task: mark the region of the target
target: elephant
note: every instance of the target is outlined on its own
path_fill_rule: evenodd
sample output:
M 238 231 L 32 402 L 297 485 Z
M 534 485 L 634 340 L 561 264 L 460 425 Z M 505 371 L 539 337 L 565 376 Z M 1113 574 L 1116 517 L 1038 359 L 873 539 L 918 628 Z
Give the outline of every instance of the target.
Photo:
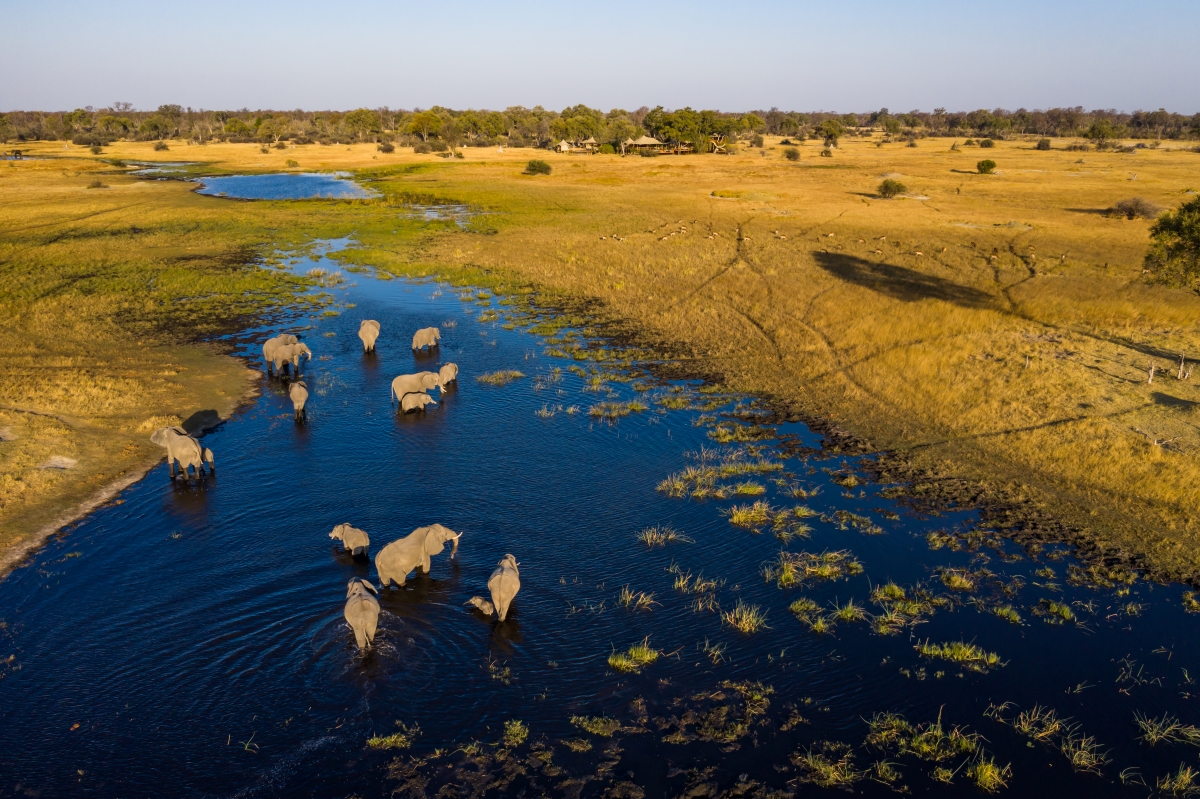
M 504 622 L 512 601 L 520 589 L 518 563 L 513 555 L 507 553 L 498 563 L 497 567 L 490 576 L 488 586 L 492 601 L 500 621 Z
M 359 556 L 368 557 L 368 553 L 370 541 L 366 532 L 347 523 L 343 523 L 336 526 L 329 535 L 330 539 L 341 540 L 345 551 L 349 551 L 355 557 Z
M 274 351 L 281 346 L 298 343 L 298 339 L 295 335 L 285 334 L 281 334 L 267 340 L 263 345 L 263 353 L 264 359 L 267 363 L 267 368 L 268 374 L 270 374 Z
M 203 447 L 180 426 L 159 428 L 150 437 L 151 442 L 166 448 L 171 479 L 175 478 L 175 462 L 178 461 L 181 469 L 182 476 L 189 477 L 188 466 L 194 467 L 197 479 L 202 474 L 205 461 L 211 470 L 215 474 L 214 458 L 211 449 Z
M 354 633 L 356 643 L 360 651 L 371 646 L 375 637 L 380 607 L 378 600 L 375 595 L 376 589 L 369 581 L 357 577 L 350 580 L 347 587 L 347 599 L 344 610 L 344 616 Z
M 463 606 L 469 605 L 474 607 L 486 616 L 491 617 L 495 611 L 494 605 L 489 601 L 478 596 L 473 596 Z
M 304 342 L 279 345 L 272 353 L 272 361 L 277 376 L 281 374 L 281 368 L 285 370 L 288 363 L 292 364 L 294 373 L 298 373 L 301 357 L 306 356 L 310 361 L 314 355 Z
M 445 363 L 438 372 L 440 385 L 444 388 L 447 384 L 457 381 L 458 368 L 456 364 L 452 363 Z
M 305 405 L 309 395 L 305 381 L 295 381 L 289 387 L 289 395 L 294 405 L 294 419 L 298 421 L 302 419 L 307 420 Z
M 360 324 L 358 335 L 363 342 L 364 352 L 373 352 L 380 330 L 380 322 L 373 320 L 363 320 Z
M 417 350 L 422 349 L 427 346 L 431 348 L 439 345 L 439 341 L 441 336 L 440 331 L 437 327 L 429 327 L 420 329 L 414 334 L 412 342 L 412 349 Z
M 391 383 L 391 395 L 393 404 L 396 400 L 401 400 L 407 393 L 423 393 L 434 388 L 442 389 L 442 387 L 438 373 L 424 371 L 418 373 L 398 376 Z
M 428 574 L 431 563 L 431 556 L 442 553 L 446 541 L 452 542 L 451 559 L 455 558 L 461 533 L 457 533 L 440 524 L 417 528 L 407 536 L 390 543 L 375 556 L 375 564 L 379 581 L 382 587 L 387 588 L 392 582 L 403 588 L 408 574 L 415 569 Z
M 407 393 L 401 399 L 400 407 L 402 412 L 407 413 L 413 411 L 424 411 L 428 405 L 436 406 L 437 404 L 428 393 Z

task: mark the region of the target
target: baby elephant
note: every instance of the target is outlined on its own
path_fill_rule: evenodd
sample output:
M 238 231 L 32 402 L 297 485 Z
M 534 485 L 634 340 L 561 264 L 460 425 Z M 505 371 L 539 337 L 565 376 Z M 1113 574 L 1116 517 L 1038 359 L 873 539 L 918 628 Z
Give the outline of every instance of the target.
M 298 381 L 292 383 L 289 388 L 289 395 L 294 405 L 294 418 L 297 422 L 302 419 L 306 420 L 306 414 L 305 405 L 309 395 L 305 381 Z
M 349 581 L 344 615 L 354 633 L 356 642 L 360 651 L 372 646 L 376 632 L 380 606 L 375 594 L 377 591 L 371 583 L 364 579 L 356 577 Z
M 341 540 L 344 550 L 349 552 L 356 557 L 360 556 L 367 557 L 370 542 L 367 533 L 346 523 L 337 525 L 329 535 L 331 539 Z
M 401 408 L 402 412 L 407 413 L 413 411 L 424 411 L 427 406 L 436 406 L 437 402 L 427 393 L 407 393 L 401 399 Z
M 490 616 L 494 609 L 500 621 L 504 621 L 512 601 L 520 589 L 518 563 L 513 555 L 507 553 L 489 578 L 488 585 L 491 597 L 491 603 L 481 597 L 472 597 L 467 603 Z
M 375 344 L 380 332 L 380 322 L 373 320 L 363 320 L 360 324 L 358 335 L 363 342 L 364 352 L 373 352 L 375 349 Z
M 418 330 L 413 336 L 412 345 L 412 350 L 420 350 L 427 346 L 432 348 L 439 345 L 440 335 L 440 330 L 436 327 L 429 327 Z
M 448 383 L 457 381 L 458 368 L 456 364 L 452 363 L 447 363 L 442 366 L 438 372 L 440 385 L 443 389 Z

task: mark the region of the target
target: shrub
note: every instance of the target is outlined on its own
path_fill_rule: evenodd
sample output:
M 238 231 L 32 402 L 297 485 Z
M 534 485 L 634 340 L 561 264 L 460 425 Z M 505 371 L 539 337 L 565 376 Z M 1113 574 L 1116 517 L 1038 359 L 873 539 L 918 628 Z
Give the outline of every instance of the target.
M 977 165 L 977 169 L 980 174 L 992 174 L 997 166 L 995 162 L 989 159 L 978 161 Z
M 1065 149 L 1068 151 L 1088 152 L 1090 149 L 1089 145 L 1081 143 L 1076 143 L 1069 145 Z
M 108 188 L 100 179 L 94 179 L 88 184 L 87 188 L 91 189 L 102 188 Z
M 790 139 L 784 138 L 780 143 L 781 146 L 789 146 L 793 145 L 793 143 Z
M 982 148 L 995 148 L 995 142 L 990 139 L 984 139 L 978 144 Z
M 789 147 L 784 150 L 783 154 L 786 159 L 790 161 L 800 161 L 800 151 L 795 147 Z
M 155 143 L 153 149 L 156 151 L 164 151 L 169 150 L 169 146 L 167 145 L 165 141 L 160 140 Z
M 536 159 L 531 159 L 527 164 L 524 174 L 529 175 L 548 175 L 552 172 L 550 164 L 542 160 Z
M 968 139 L 964 141 L 964 146 L 975 146 L 978 144 L 972 139 Z
M 1150 229 L 1151 247 L 1145 258 L 1144 266 L 1149 280 L 1171 286 L 1196 289 L 1200 283 L 1200 195 L 1183 203 L 1174 211 L 1169 211 L 1158 219 Z
M 394 153 L 396 147 L 390 142 L 384 142 L 377 145 L 377 151 L 387 154 Z
M 612 144 L 603 144 L 599 149 L 599 154 L 615 154 L 615 149 Z
M 292 159 L 288 159 L 285 163 L 286 167 L 290 168 L 294 168 L 299 166 L 298 162 Z
M 427 142 L 419 142 L 413 146 L 413 150 L 415 154 L 427 154 L 432 152 L 432 148 Z
M 280 150 L 287 150 L 287 144 L 281 141 L 274 145 L 275 149 Z
M 833 153 L 830 148 L 826 147 L 821 151 L 820 155 L 823 157 L 833 157 Z
M 1047 138 L 1040 138 L 1036 145 L 1036 149 L 1040 151 L 1047 151 L 1051 149 L 1051 140 Z
M 449 145 L 444 141 L 435 139 L 430 145 L 432 151 L 441 153 L 449 151 Z
M 90 148 L 90 152 L 95 155 L 99 155 L 102 151 L 102 147 L 98 144 L 93 144 Z
M 266 154 L 270 152 L 270 147 L 266 144 L 262 144 L 259 149 L 261 153 Z M 155 149 L 157 150 L 158 148 L 156 145 Z
M 653 150 L 644 150 L 639 151 L 639 155 L 642 157 L 657 157 L 658 153 Z
M 764 146 L 764 141 L 763 137 L 759 134 L 755 134 L 751 137 L 750 142 L 751 146 L 760 148 Z
M 906 191 L 906 186 L 898 181 L 891 179 L 885 179 L 878 185 L 877 192 L 880 197 L 886 199 L 890 199 Z
M 1134 197 L 1119 201 L 1107 210 L 1108 215 L 1124 217 L 1131 220 L 1139 218 L 1155 218 L 1162 209 L 1140 197 Z

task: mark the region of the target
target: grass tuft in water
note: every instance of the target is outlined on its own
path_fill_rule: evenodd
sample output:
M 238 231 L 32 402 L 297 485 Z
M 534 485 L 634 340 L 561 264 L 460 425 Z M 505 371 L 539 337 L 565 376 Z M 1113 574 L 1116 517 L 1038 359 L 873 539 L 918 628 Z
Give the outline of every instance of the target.
M 608 659 L 608 665 L 616 671 L 630 673 L 636 673 L 643 667 L 657 660 L 661 652 L 649 646 L 647 637 L 642 642 L 632 645 L 626 652 L 612 652 Z
M 483 374 L 476 377 L 477 381 L 488 385 L 499 386 L 503 386 L 517 379 L 525 377 L 524 373 L 517 370 L 499 370 L 497 371 Z
M 1186 591 L 1182 595 L 1182 603 L 1186 611 L 1190 613 L 1200 613 L 1200 601 L 1196 597 L 1196 592 Z
M 975 645 L 961 641 L 949 642 L 941 644 L 931 644 L 928 640 L 914 646 L 917 652 L 923 656 L 932 659 L 939 659 L 957 663 L 973 671 L 985 672 L 992 668 L 1003 666 L 999 654 L 988 652 Z
M 694 543 L 692 539 L 674 528 L 667 525 L 657 525 L 640 530 L 637 534 L 637 539 L 643 543 L 649 548 L 662 547 L 672 543 Z
M 420 727 L 415 724 L 410 727 L 399 721 L 394 722 L 400 730 L 387 736 L 373 736 L 366 741 L 369 748 L 385 750 L 390 749 L 405 749 L 411 747 L 413 742 L 420 734 Z
M 1022 620 L 1018 611 L 1010 605 L 998 605 L 992 607 L 991 612 L 995 615 L 1013 624 L 1021 624 Z
M 1069 605 L 1061 602 L 1041 598 L 1038 605 L 1033 610 L 1034 614 L 1042 617 L 1045 622 L 1052 624 L 1062 624 L 1066 622 L 1073 622 L 1077 620 L 1076 616 Z
M 1110 762 L 1108 755 L 1094 737 L 1083 734 L 1079 728 L 1079 724 L 1068 726 L 1060 742 L 1059 748 L 1063 755 L 1070 761 L 1072 766 L 1076 771 L 1100 774 L 1102 766 Z
M 766 501 L 757 501 L 751 504 L 743 505 L 735 505 L 721 512 L 728 517 L 731 524 L 738 526 L 750 528 L 758 527 L 766 523 L 772 515 L 772 508 Z
M 1161 718 L 1150 717 L 1139 712 L 1134 715 L 1134 723 L 1142 731 L 1139 739 L 1152 746 L 1162 743 L 1184 743 L 1200 747 L 1200 729 L 1192 725 L 1184 725 L 1175 717 L 1168 713 L 1164 713 Z
M 793 553 L 782 549 L 774 561 L 770 561 L 763 565 L 762 571 L 767 581 L 774 581 L 778 587 L 785 588 L 801 584 L 807 581 L 818 580 L 832 581 L 861 573 L 863 567 L 848 550 L 827 551 L 817 554 L 807 552 Z
M 1173 796 L 1191 797 L 1200 795 L 1200 772 L 1186 764 L 1181 764 L 1175 772 L 1159 777 L 1156 781 L 1156 787 L 1160 794 L 1169 794 Z
M 653 605 L 661 604 L 654 601 L 654 595 L 643 592 L 638 592 L 632 591 L 628 585 L 622 587 L 618 594 L 618 604 L 627 609 L 634 610 L 651 610 Z
M 748 604 L 739 599 L 733 609 L 723 612 L 721 616 L 723 622 L 745 634 L 751 634 L 767 627 L 766 620 L 766 612 L 758 605 Z
M 649 406 L 637 399 L 625 402 L 601 402 L 589 408 L 589 415 L 610 422 L 633 413 L 648 410 Z
M 504 726 L 503 741 L 504 746 L 511 748 L 515 748 L 524 742 L 527 738 L 529 734 L 529 730 L 526 724 L 520 720 L 515 719 L 505 722 Z
M 802 754 L 798 753 L 792 756 L 792 761 L 800 771 L 800 781 L 826 788 L 840 788 L 847 789 L 862 778 L 865 774 L 854 769 L 849 752 L 844 752 L 835 757 L 822 752 L 807 750 Z
M 597 736 L 610 737 L 622 727 L 619 721 L 606 717 L 571 716 L 570 720 L 571 724 Z
M 904 755 L 912 755 L 926 761 L 941 762 L 954 758 L 973 754 L 978 750 L 979 734 L 965 732 L 956 726 L 946 731 L 942 724 L 940 715 L 935 723 L 913 725 L 903 715 L 892 713 L 878 713 L 868 723 L 869 731 L 865 741 L 867 745 L 883 751 L 889 751 Z
M 993 758 L 981 754 L 978 758 L 972 761 L 968 766 L 966 773 L 969 778 L 973 780 L 977 788 L 988 793 L 993 793 L 1002 788 L 1007 788 L 1007 781 L 1011 776 L 1011 764 L 1001 767 L 996 764 Z

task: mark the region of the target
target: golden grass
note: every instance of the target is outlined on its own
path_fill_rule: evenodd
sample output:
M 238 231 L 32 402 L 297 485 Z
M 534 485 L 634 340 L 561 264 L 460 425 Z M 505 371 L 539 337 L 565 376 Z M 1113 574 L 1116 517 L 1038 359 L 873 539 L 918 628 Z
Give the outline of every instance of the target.
M 914 646 L 915 650 L 923 656 L 932 659 L 940 659 L 959 664 L 973 671 L 984 672 L 1004 665 L 998 654 L 987 651 L 975 645 L 962 641 L 949 642 L 941 644 L 935 644 L 925 641 Z
M 398 274 L 439 274 L 486 287 L 536 285 L 547 299 L 599 299 L 598 313 L 624 321 L 661 355 L 683 357 L 730 390 L 763 392 L 786 400 L 800 412 L 826 418 L 921 467 L 978 480 L 988 496 L 1025 501 L 1145 558 L 1160 573 L 1200 574 L 1200 466 L 1195 383 L 1177 376 L 1178 356 L 1200 357 L 1200 297 L 1140 283 L 1148 221 L 1107 217 L 1100 212 L 1133 193 L 1163 207 L 1177 206 L 1197 167 L 1197 156 L 1175 146 L 1124 153 L 1036 152 L 1031 141 L 1000 141 L 987 155 L 999 165 L 995 175 L 973 174 L 978 155 L 942 139 L 923 139 L 916 148 L 846 138 L 831 158 L 819 158 L 819 145 L 802 145 L 798 163 L 785 159 L 776 138 L 765 149 L 726 157 L 635 158 L 546 156 L 555 170 L 534 180 L 519 175 L 531 151 L 466 149 L 462 160 L 375 151 L 372 146 L 299 146 L 265 152 L 250 144 L 182 145 L 157 154 L 149 143 L 114 143 L 103 158 L 201 161 L 217 171 L 275 171 L 294 161 L 307 170 L 351 169 L 372 178 L 384 198 L 359 202 L 235 203 L 196 196 L 185 183 L 135 180 L 79 148 L 44 142 L 27 148 L 54 161 L 8 162 L 0 171 L 0 261 L 21 266 L 19 279 L 0 293 L 0 323 L 16 363 L 33 364 L 35 395 L 53 380 L 40 345 L 91 363 L 93 331 L 125 343 L 138 337 L 109 323 L 114 304 L 144 310 L 169 297 L 214 296 L 209 308 L 232 307 L 247 277 L 229 264 L 244 247 L 354 232 L 358 246 L 341 256 L 346 265 Z M 394 232 L 395 208 L 415 198 L 460 200 L 490 211 L 463 231 L 451 222 Z M 912 196 L 883 201 L 872 196 L 883 173 L 897 173 Z M 87 321 L 56 340 L 48 335 L 61 308 Z M 197 312 L 180 325 L 190 335 L 214 328 L 215 316 Z M 226 286 L 206 295 L 185 289 L 209 286 L 219 264 L 226 264 Z M 3 496 L 50 497 L 54 492 L 36 485 Z M 757 433 L 721 424 L 717 440 Z M 35 503 L 46 511 L 60 508 L 68 491 Z M 6 537 L 13 526 L 16 514 L 7 504 L 0 514 Z M 99 273 L 114 289 L 93 300 Z M 34 440 L 49 441 L 55 432 L 32 430 Z M 0 378 L 5 405 L 13 382 Z M 168 337 L 154 337 L 154 346 L 176 346 Z M 38 478 L 24 467 L 15 479 Z M 86 189 L 97 178 L 109 188 Z
M 494 372 L 486 373 L 477 376 L 476 381 L 494 386 L 503 386 L 515 380 L 525 377 L 524 373 L 517 370 L 499 370 Z
M 629 673 L 640 671 L 643 667 L 656 661 L 660 655 L 660 651 L 650 646 L 647 638 L 642 641 L 631 646 L 624 652 L 612 651 L 608 658 L 608 665 L 616 671 Z

